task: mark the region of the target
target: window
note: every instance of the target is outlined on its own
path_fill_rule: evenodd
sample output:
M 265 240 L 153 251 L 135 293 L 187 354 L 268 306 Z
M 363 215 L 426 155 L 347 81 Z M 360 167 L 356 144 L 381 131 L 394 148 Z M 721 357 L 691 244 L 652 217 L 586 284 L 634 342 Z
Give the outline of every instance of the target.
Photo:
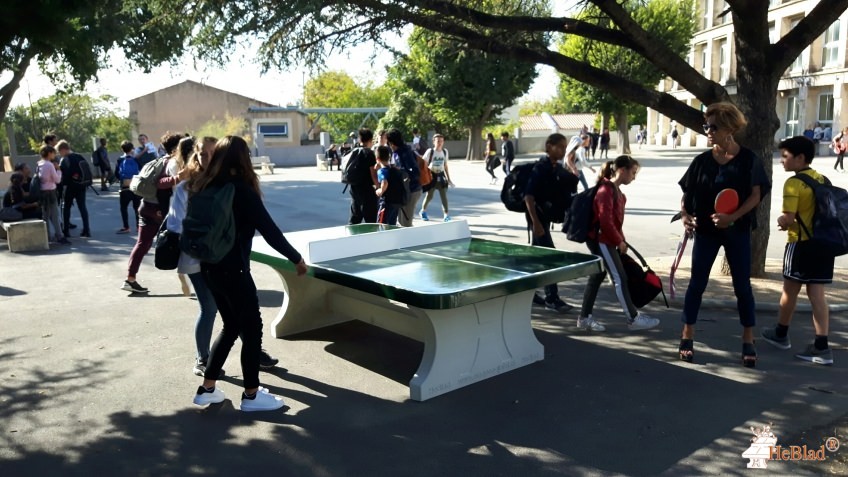
M 804 69 L 804 58 L 805 54 L 809 51 L 809 48 L 805 48 L 798 56 L 790 67 L 790 71 L 800 71 Z M 796 18 L 791 20 L 790 25 L 790 31 L 795 28 L 800 21 L 800 18 Z
M 817 121 L 821 124 L 822 128 L 832 127 L 834 108 L 834 99 L 832 94 L 819 94 L 818 109 L 818 117 Z
M 722 40 L 719 44 L 719 83 L 726 83 L 729 77 L 730 62 L 729 45 L 727 40 Z
M 800 135 L 802 131 L 801 130 L 798 123 L 799 115 L 799 107 L 798 98 L 794 96 L 787 98 L 787 111 L 786 120 L 785 137 L 790 137 Z
M 288 123 L 260 123 L 257 127 L 257 131 L 258 135 L 268 137 L 289 137 L 288 128 Z
M 838 53 L 839 45 L 840 21 L 836 20 L 825 32 L 824 35 L 822 51 L 822 67 L 831 67 L 838 66 Z

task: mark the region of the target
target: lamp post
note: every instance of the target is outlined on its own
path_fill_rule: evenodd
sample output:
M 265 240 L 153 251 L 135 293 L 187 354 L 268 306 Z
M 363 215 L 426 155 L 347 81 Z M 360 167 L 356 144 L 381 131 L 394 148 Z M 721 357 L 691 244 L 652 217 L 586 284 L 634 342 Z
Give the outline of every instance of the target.
M 795 132 L 793 135 L 797 135 L 803 132 L 806 127 L 806 103 L 808 92 L 808 87 L 810 86 L 812 79 L 806 70 L 802 70 L 800 77 L 793 78 L 798 86 L 799 91 L 798 98 L 798 106 L 799 110 L 798 119 L 798 123 L 800 130 Z

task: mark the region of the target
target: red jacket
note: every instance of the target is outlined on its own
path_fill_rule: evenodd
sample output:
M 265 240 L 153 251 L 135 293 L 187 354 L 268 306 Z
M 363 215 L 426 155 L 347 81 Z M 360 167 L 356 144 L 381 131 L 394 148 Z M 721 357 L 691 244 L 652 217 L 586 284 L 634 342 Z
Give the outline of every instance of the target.
M 617 246 L 625 240 L 622 228 L 626 203 L 626 197 L 609 179 L 603 179 L 596 194 L 593 205 L 596 222 L 599 226 L 599 231 L 593 227 L 588 234 L 588 238 L 610 246 Z

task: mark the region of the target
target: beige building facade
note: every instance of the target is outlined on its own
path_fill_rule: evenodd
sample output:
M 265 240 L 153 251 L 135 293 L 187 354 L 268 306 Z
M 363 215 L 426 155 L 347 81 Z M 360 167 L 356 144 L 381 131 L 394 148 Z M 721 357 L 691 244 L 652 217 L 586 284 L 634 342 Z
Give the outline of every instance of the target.
M 808 127 L 815 128 L 817 122 L 824 131 L 835 135 L 839 129 L 848 126 L 848 99 L 846 50 L 848 46 L 848 11 L 844 13 L 818 38 L 804 50 L 779 81 L 777 101 L 777 113 L 782 125 L 775 135 L 775 141 L 794 135 L 799 135 Z M 736 63 L 734 29 L 729 14 L 721 15 L 727 7 L 725 0 L 698 0 L 699 27 L 692 40 L 688 62 L 706 77 L 723 85 L 731 96 L 736 96 Z M 819 0 L 770 0 L 768 18 L 771 42 L 776 42 L 789 31 L 818 4 Z M 649 108 L 648 119 L 649 144 L 671 145 L 671 130 L 677 128 L 683 146 L 706 146 L 706 138 L 697 131 L 692 131 Z M 657 89 L 669 93 L 694 108 L 705 109 L 700 101 L 669 78 L 660 81 Z M 820 152 L 824 152 L 828 149 L 823 145 Z M 829 142 L 829 136 L 822 139 Z
M 256 106 L 270 108 L 271 104 L 199 83 L 188 80 L 139 97 L 129 101 L 129 116 L 136 128 L 136 133 L 146 134 L 156 142 L 166 131 L 179 132 L 193 132 L 212 119 L 224 119 L 227 115 L 248 120 L 248 108 Z

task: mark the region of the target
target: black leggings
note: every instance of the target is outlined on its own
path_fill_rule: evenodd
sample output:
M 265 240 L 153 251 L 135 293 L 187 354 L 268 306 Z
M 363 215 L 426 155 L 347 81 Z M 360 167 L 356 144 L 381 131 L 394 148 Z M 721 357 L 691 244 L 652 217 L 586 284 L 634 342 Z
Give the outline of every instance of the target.
M 841 153 L 837 155 L 836 161 L 834 165 L 834 170 L 840 169 L 844 170 L 844 166 L 843 162 L 844 158 L 844 153 Z
M 493 165 L 497 156 L 489 156 L 485 163 L 485 168 L 487 172 L 491 175 L 492 179 L 496 179 L 496 176 L 494 172 L 494 168 Z
M 89 217 L 86 205 L 86 186 L 70 185 L 65 187 L 64 193 L 63 216 L 64 235 L 67 236 L 70 221 L 71 209 L 75 201 L 79 210 L 83 223 L 83 233 L 90 233 Z
M 140 206 L 141 198 L 135 194 L 128 188 L 124 189 L 121 189 L 119 197 L 120 203 L 120 211 L 123 224 L 123 228 L 129 228 L 127 207 L 131 202 L 133 205 L 133 210 L 135 214 L 135 226 L 138 227 L 139 218 L 138 214 L 138 210 Z
M 241 363 L 244 389 L 259 387 L 259 369 L 262 335 L 262 323 L 258 300 L 257 290 L 249 271 L 228 271 L 210 270 L 204 267 L 202 270 L 203 276 L 213 296 L 223 323 L 223 327 L 210 349 L 210 355 L 204 378 L 213 380 L 217 380 L 220 372 L 236 340 L 240 337 L 242 341 L 241 354 Z

